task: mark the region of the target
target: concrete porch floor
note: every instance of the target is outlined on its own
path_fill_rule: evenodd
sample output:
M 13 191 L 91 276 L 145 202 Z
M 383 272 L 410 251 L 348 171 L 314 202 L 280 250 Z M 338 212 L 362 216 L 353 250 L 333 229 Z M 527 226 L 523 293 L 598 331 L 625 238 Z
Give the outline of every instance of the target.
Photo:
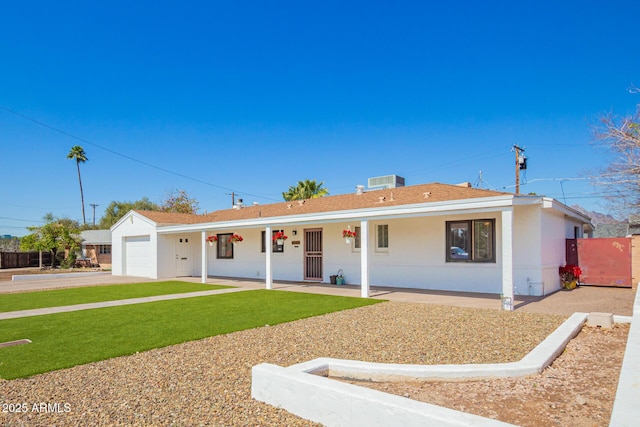
M 609 312 L 617 315 L 632 316 L 636 290 L 628 288 L 581 286 L 571 291 L 562 290 L 543 297 L 516 295 L 514 306 L 516 311 L 564 315 L 569 316 L 576 312 Z M 475 308 L 501 309 L 500 296 L 496 294 L 427 290 L 404 288 L 371 286 L 369 297 L 399 302 L 412 302 Z M 360 285 L 334 285 L 323 283 L 278 281 L 273 283 L 272 289 L 276 290 L 356 297 L 360 297 Z M 265 289 L 264 280 L 239 279 L 224 277 L 209 277 L 207 283 L 223 284 L 250 289 Z

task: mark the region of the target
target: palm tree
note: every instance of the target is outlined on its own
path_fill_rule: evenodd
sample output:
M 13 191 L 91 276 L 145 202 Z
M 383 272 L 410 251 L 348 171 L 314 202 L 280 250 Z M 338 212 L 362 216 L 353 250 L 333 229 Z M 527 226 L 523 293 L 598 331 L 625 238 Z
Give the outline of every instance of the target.
M 84 200 L 82 184 L 80 170 L 80 163 L 85 163 L 88 159 L 84 150 L 81 146 L 73 146 L 67 156 L 67 159 L 75 159 L 76 161 L 80 190 L 82 207 L 83 224 L 87 224 L 86 223 Z
M 329 190 L 322 187 L 323 182 L 318 183 L 314 180 L 307 179 L 303 181 L 298 181 L 297 186 L 290 186 L 288 191 L 282 193 L 284 200 L 288 201 L 293 200 L 302 200 L 312 198 L 324 197 L 329 194 Z

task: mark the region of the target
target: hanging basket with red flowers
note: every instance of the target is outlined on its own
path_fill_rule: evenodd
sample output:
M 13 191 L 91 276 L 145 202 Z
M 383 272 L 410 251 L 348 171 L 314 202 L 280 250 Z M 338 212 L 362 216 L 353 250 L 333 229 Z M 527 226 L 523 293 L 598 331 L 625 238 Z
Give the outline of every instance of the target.
M 218 237 L 215 235 L 211 235 L 207 237 L 206 240 L 209 244 L 211 246 L 216 242 L 218 241 Z
M 235 233 L 231 235 L 228 240 L 231 243 L 236 243 L 241 242 L 243 241 L 243 237 L 238 234 L 235 234 Z
M 347 230 L 343 230 L 342 235 L 343 238 L 355 238 L 356 236 L 356 232 L 349 229 L 345 229 Z
M 352 239 L 356 237 L 356 232 L 351 230 L 350 228 L 343 230 L 342 235 L 342 236 L 347 244 L 350 244 Z
M 285 235 L 283 231 L 278 231 L 273 235 L 273 239 L 272 240 L 276 242 L 278 245 L 282 245 L 287 238 L 288 240 L 288 236 Z

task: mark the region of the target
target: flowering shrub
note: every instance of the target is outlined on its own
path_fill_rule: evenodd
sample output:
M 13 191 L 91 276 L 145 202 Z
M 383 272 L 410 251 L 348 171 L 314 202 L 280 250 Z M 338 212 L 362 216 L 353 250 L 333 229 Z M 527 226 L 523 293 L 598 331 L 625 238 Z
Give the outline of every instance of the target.
M 229 237 L 228 241 L 232 243 L 242 242 L 243 241 L 243 237 L 239 235 L 234 233 Z
M 342 235 L 343 238 L 352 238 L 356 237 L 356 232 L 348 229 L 347 230 L 343 230 Z
M 274 241 L 279 240 L 284 240 L 288 239 L 288 235 L 287 237 L 284 233 L 285 232 L 279 231 L 273 235 L 273 239 Z
M 579 266 L 575 265 L 566 265 L 559 268 L 559 275 L 564 287 L 570 289 L 575 287 L 575 282 L 578 282 L 582 273 L 582 271 Z
M 218 237 L 215 235 L 211 235 L 206 238 L 206 242 L 213 243 L 218 241 Z

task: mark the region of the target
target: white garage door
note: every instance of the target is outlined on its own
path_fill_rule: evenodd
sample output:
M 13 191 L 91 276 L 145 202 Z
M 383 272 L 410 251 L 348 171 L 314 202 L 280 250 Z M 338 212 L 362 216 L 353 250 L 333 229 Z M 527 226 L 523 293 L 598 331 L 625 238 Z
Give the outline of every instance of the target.
M 126 266 L 126 270 L 125 274 L 129 276 L 151 277 L 151 253 L 150 236 L 137 236 L 133 237 L 127 237 L 125 240 Z

